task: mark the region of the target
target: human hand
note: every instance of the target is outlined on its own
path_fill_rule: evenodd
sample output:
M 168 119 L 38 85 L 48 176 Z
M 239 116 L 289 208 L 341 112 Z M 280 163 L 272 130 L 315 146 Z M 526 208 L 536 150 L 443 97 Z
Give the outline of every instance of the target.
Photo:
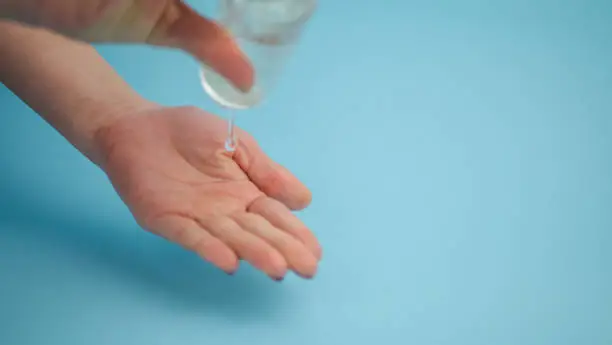
M 192 107 L 168 108 L 154 106 L 122 118 L 97 132 L 95 140 L 102 160 L 99 164 L 109 177 L 114 187 L 142 227 L 199 254 L 203 258 L 230 274 L 237 270 L 240 259 L 246 260 L 275 280 L 281 280 L 289 269 L 306 278 L 314 277 L 321 255 L 321 248 L 315 236 L 291 211 L 305 208 L 311 201 L 311 193 L 294 175 L 270 159 L 247 133 L 239 130 L 239 145 L 233 155 L 224 150 L 227 124 L 224 120 Z
M 140 43 L 183 50 L 215 70 L 239 88 L 245 91 L 252 87 L 254 74 L 251 64 L 227 31 L 213 21 L 203 17 L 181 0 L 65 0 L 59 1 L 37 0 L 0 0 L 0 19 L 8 19 L 53 30 L 71 38 L 93 43 L 111 42 L 116 43 Z

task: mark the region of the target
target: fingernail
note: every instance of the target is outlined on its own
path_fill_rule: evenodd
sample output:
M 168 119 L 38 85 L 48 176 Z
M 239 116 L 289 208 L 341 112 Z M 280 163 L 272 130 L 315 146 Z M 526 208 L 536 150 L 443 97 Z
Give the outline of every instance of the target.
M 298 273 L 299 276 L 304 279 L 310 280 L 314 279 L 314 275 L 310 275 L 300 274 Z
M 282 282 L 284 279 L 284 277 L 272 277 L 272 279 L 278 282 Z

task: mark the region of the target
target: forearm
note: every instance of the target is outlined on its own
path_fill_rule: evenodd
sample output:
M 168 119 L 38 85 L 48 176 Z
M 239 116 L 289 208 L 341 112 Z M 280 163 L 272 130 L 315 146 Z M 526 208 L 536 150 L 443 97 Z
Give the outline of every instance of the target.
M 97 164 L 98 159 L 94 141 L 96 132 L 101 128 L 113 122 L 121 115 L 149 105 L 132 88 L 123 81 L 106 61 L 89 45 L 73 41 L 49 32 L 0 21 L 0 80 L 78 149 Z

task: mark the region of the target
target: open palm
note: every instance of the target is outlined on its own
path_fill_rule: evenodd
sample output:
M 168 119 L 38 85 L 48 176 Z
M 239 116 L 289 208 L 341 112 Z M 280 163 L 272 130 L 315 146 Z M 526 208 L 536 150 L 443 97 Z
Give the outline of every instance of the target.
M 160 107 L 124 117 L 99 133 L 98 140 L 105 158 L 101 165 L 119 194 L 142 227 L 199 254 L 203 258 L 229 273 L 235 272 L 242 258 L 274 279 L 281 280 L 289 269 L 304 277 L 314 277 L 321 255 L 321 249 L 315 237 L 291 211 L 302 209 L 310 203 L 311 196 L 307 188 L 287 170 L 270 159 L 247 133 L 239 131 L 240 140 L 237 150 L 232 155 L 224 150 L 226 122 L 215 116 L 192 107 L 172 108 Z

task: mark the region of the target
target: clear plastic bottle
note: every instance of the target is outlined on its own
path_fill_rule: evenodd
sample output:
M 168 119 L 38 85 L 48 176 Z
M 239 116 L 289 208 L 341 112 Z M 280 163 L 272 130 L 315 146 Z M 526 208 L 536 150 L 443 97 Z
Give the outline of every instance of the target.
M 206 65 L 202 66 L 200 75 L 203 87 L 210 97 L 222 106 L 229 109 L 230 128 L 227 149 L 231 151 L 235 144 L 233 127 L 235 110 L 241 110 L 248 109 L 257 105 L 268 95 L 283 67 L 284 63 L 291 54 L 293 48 L 297 43 L 306 23 L 314 12 L 316 5 L 316 0 L 221 0 L 217 21 L 227 29 L 233 36 L 254 67 L 255 77 L 254 85 L 249 92 L 243 92 L 235 87 L 227 80 Z

